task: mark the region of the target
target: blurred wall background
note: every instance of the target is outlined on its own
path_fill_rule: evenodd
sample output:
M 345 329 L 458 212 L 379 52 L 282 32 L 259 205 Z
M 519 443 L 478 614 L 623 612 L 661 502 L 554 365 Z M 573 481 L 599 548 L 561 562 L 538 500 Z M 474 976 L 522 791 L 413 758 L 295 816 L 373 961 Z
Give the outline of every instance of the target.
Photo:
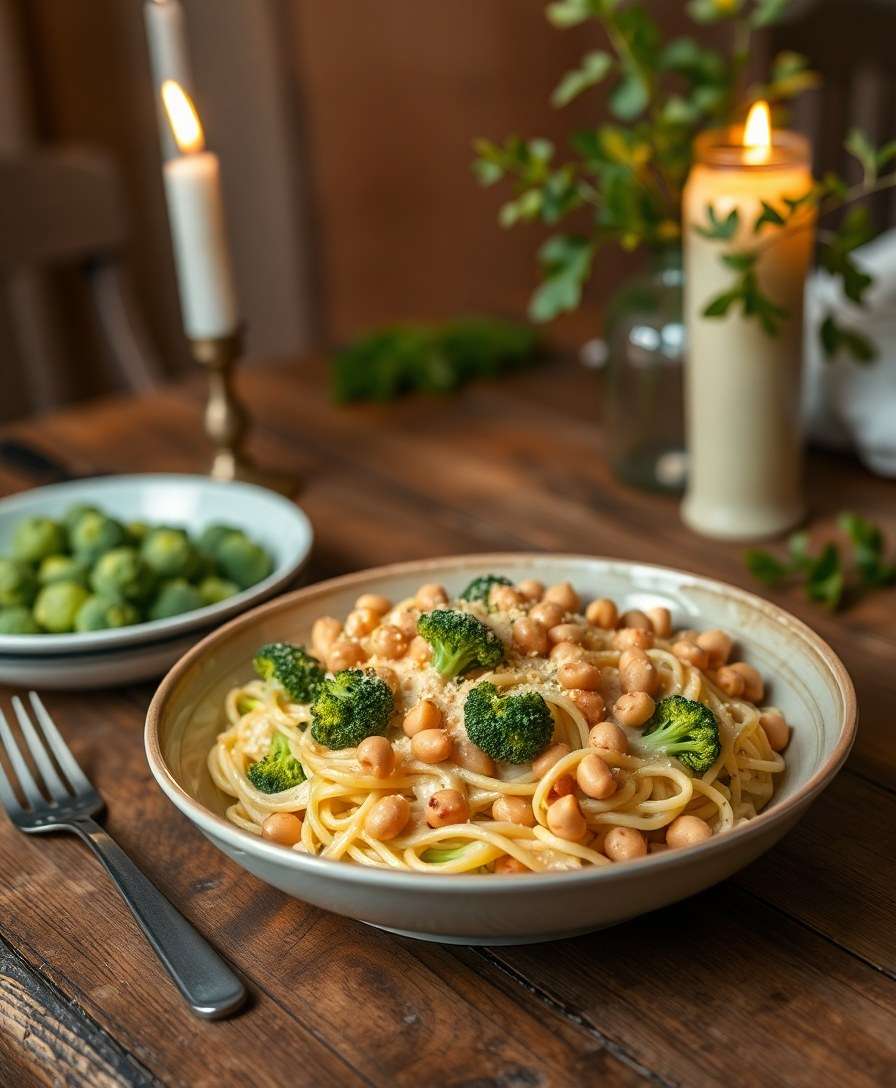
M 185 0 L 197 99 L 210 146 L 220 154 L 239 290 L 253 356 L 293 355 L 344 340 L 376 324 L 402 318 L 438 318 L 474 311 L 522 316 L 535 278 L 535 253 L 544 234 L 537 229 L 500 230 L 494 221 L 501 194 L 480 190 L 469 170 L 473 137 L 542 134 L 562 145 L 570 128 L 600 118 L 600 93 L 592 92 L 560 112 L 547 101 L 560 75 L 599 40 L 599 29 L 588 26 L 558 33 L 545 22 L 543 0 L 349 0 Z M 122 172 L 129 223 L 128 268 L 166 376 L 190 365 L 181 330 L 161 180 L 159 140 L 140 0 L 0 0 L 0 154 L 29 154 L 36 146 L 80 144 L 106 149 Z M 39 362 L 23 361 L 8 296 L 0 302 L 0 416 L 8 417 L 121 385 L 69 279 L 42 276 L 35 327 L 47 333 Z M 586 306 L 552 326 L 548 336 L 559 345 L 575 346 L 600 329 L 600 303 L 636 259 L 609 253 L 599 259 Z M 845 13 L 879 7 L 896 28 L 890 0 L 818 0 L 817 6 L 840 13 L 833 24 L 843 31 L 821 35 L 850 72 L 846 38 L 857 35 Z M 673 32 L 684 25 L 684 4 L 654 4 Z M 865 23 L 861 33 L 887 50 L 892 39 Z

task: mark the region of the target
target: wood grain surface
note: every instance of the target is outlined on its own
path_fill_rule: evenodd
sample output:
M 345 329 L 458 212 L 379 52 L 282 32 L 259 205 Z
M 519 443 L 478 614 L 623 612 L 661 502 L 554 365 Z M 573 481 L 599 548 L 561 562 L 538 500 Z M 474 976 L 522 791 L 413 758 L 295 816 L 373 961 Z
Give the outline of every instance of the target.
M 46 700 L 83 765 L 109 802 L 108 829 L 168 895 L 248 978 L 252 1006 L 234 1020 L 210 1025 L 190 1017 L 100 868 L 73 839 L 28 840 L 0 819 L 0 1085 L 144 1086 L 461 1085 L 488 1088 L 582 1085 L 896 1086 L 896 758 L 891 710 L 896 701 L 896 591 L 881 592 L 831 616 L 788 589 L 772 595 L 828 639 L 852 672 L 860 700 L 860 736 L 846 769 L 786 840 L 742 873 L 696 898 L 608 931 L 549 945 L 470 950 L 413 942 L 317 910 L 268 888 L 227 860 L 186 823 L 155 787 L 142 756 L 142 721 L 152 690 L 146 685 L 88 695 L 51 693 Z M 706 542 L 681 527 L 674 500 L 631 491 L 612 481 L 604 462 L 595 378 L 560 361 L 502 383 L 482 383 L 449 400 L 412 398 L 389 406 L 331 407 L 319 363 L 272 365 L 244 374 L 242 386 L 256 417 L 255 454 L 302 476 L 300 500 L 318 533 L 311 579 L 395 560 L 499 548 L 580 551 L 681 566 L 752 588 L 738 547 Z M 207 455 L 198 425 L 203 386 L 193 381 L 139 401 L 110 400 L 6 430 L 66 459 L 77 471 L 202 471 Z M 847 506 L 875 519 L 896 539 L 896 489 L 845 458 L 816 454 L 811 461 L 812 524 L 823 530 Z M 0 486 L 6 494 L 30 483 L 0 471 Z

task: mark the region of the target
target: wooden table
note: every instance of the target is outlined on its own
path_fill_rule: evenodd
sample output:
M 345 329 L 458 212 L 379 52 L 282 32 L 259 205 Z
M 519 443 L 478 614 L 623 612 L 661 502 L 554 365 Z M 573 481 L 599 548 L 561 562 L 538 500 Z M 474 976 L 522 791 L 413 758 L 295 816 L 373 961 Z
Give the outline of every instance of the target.
M 848 767 L 786 841 L 734 879 L 682 904 L 592 936 L 541 946 L 469 949 L 412 942 L 310 908 L 267 887 L 225 859 L 169 805 L 151 779 L 142 753 L 142 719 L 152 691 L 148 685 L 86 695 L 51 694 L 47 703 L 109 803 L 108 827 L 155 881 L 249 978 L 254 998 L 248 1012 L 228 1022 L 207 1024 L 190 1017 L 97 864 L 70 837 L 28 840 L 0 820 L 0 1083 L 108 1086 L 457 1085 L 523 1088 L 545 1085 L 896 1085 L 896 724 L 896 592 L 891 589 L 832 617 L 788 590 L 775 596 L 832 642 L 854 676 L 861 704 L 861 733 Z M 317 528 L 313 579 L 392 560 L 491 549 L 561 549 L 666 563 L 751 586 L 738 549 L 701 540 L 681 527 L 674 501 L 624 489 L 607 474 L 592 376 L 559 362 L 504 382 L 478 384 L 456 398 L 337 409 L 327 405 L 322 369 L 314 363 L 247 370 L 241 382 L 257 418 L 256 454 L 304 478 L 300 500 Z M 198 380 L 139 401 L 109 400 L 10 429 L 88 471 L 199 471 L 206 461 L 198 419 L 203 390 Z M 896 540 L 896 489 L 845 459 L 813 457 L 810 495 L 821 525 L 847 506 L 879 520 Z M 7 492 L 29 483 L 6 475 L 0 483 Z

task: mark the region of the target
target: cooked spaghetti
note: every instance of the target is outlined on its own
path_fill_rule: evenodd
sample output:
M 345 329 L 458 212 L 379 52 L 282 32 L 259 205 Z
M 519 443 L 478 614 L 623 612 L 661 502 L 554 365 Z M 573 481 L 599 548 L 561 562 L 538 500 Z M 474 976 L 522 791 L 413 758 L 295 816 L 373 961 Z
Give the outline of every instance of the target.
M 239 827 L 298 851 L 355 864 L 445 874 L 541 872 L 610 864 L 704 841 L 756 816 L 772 796 L 790 731 L 779 710 L 762 706 L 765 685 L 755 667 L 730 661 L 733 641 L 722 631 L 673 630 L 670 612 L 662 606 L 620 614 L 608 598 L 584 603 L 569 583 L 549 587 L 490 575 L 477 579 L 454 601 L 441 586 L 427 585 L 397 604 L 366 593 L 344 621 L 322 616 L 311 630 L 309 650 L 283 643 L 261 648 L 254 664 L 260 676 L 229 692 L 225 709 L 228 724 L 208 756 L 209 773 L 218 787 L 234 799 L 226 814 Z

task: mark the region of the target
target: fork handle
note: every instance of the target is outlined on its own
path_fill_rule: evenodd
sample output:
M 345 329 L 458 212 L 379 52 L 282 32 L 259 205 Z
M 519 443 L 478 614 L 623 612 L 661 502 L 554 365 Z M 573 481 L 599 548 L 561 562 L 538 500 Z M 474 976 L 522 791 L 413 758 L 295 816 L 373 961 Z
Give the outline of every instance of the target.
M 75 820 L 71 826 L 102 862 L 159 958 L 195 1014 L 206 1019 L 220 1019 L 237 1010 L 246 999 L 247 991 L 235 973 L 211 946 L 150 881 L 104 829 L 90 818 Z

